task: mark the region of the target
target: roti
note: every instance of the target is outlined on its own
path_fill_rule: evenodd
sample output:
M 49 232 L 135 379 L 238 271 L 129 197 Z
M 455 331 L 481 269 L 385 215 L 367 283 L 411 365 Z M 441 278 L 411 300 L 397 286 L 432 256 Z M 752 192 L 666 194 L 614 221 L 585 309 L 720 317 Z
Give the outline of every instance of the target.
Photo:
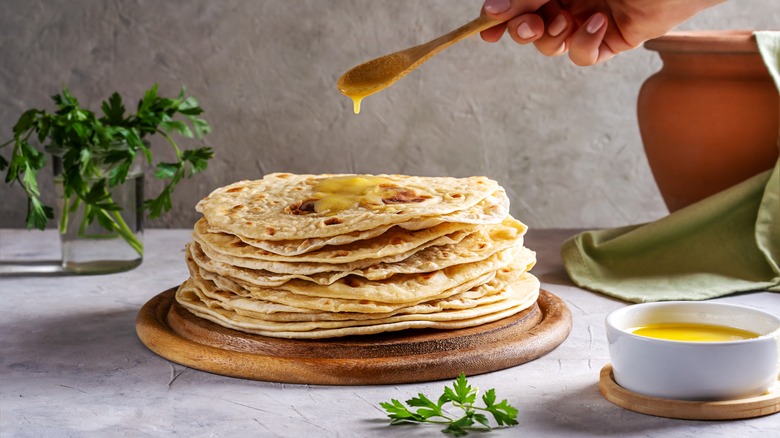
M 277 273 L 296 274 L 313 274 L 327 272 L 349 271 L 359 269 L 363 269 L 379 263 L 396 263 L 406 259 L 425 248 L 433 246 L 458 243 L 468 235 L 468 231 L 463 230 L 432 240 L 405 252 L 377 259 L 361 259 L 346 263 L 327 263 L 314 261 L 310 262 L 302 261 L 298 262 L 278 261 L 263 259 L 264 255 L 252 250 L 246 250 L 241 244 L 237 247 L 231 246 L 225 246 L 219 247 L 210 245 L 208 240 L 202 239 L 197 234 L 193 234 L 193 240 L 200 245 L 203 252 L 211 259 L 236 266 L 253 269 L 261 269 Z
M 342 245 L 329 245 L 317 250 L 297 255 L 281 255 L 261 249 L 246 242 L 237 236 L 225 233 L 208 231 L 209 227 L 205 220 L 201 219 L 195 225 L 193 234 L 196 240 L 209 248 L 232 256 L 278 262 L 343 264 L 363 260 L 387 258 L 401 254 L 409 253 L 416 248 L 447 235 L 453 235 L 459 232 L 464 236 L 475 230 L 475 225 L 455 223 L 445 223 L 421 230 L 408 230 L 398 227 L 393 227 L 377 237 L 371 239 L 358 241 Z
M 483 260 L 499 251 L 515 246 L 522 246 L 526 226 L 512 218 L 507 218 L 502 224 L 495 226 L 481 226 L 473 233 L 465 236 L 462 240 L 426 247 L 399 261 L 390 263 L 381 261 L 359 269 L 355 263 L 345 267 L 338 266 L 332 271 L 321 271 L 329 266 L 320 266 L 316 273 L 309 273 L 310 269 L 302 270 L 300 264 L 287 264 L 282 273 L 274 272 L 274 264 L 244 260 L 234 257 L 211 253 L 213 257 L 208 256 L 197 241 L 187 246 L 195 262 L 205 269 L 216 273 L 241 279 L 260 286 L 277 286 L 293 279 L 307 280 L 322 285 L 326 285 L 349 275 L 356 275 L 372 280 L 382 280 L 396 274 L 404 274 L 430 272 L 446 268 L 450 266 Z
M 200 295 L 185 282 L 177 293 L 177 298 L 182 305 L 195 314 L 218 324 L 241 331 L 264 336 L 294 339 L 315 339 L 374 334 L 401 330 L 427 328 L 444 329 L 454 329 L 470 327 L 484 324 L 513 315 L 533 305 L 537 301 L 539 288 L 538 280 L 529 273 L 522 280 L 511 285 L 512 291 L 506 299 L 467 309 L 451 309 L 422 314 L 412 313 L 399 314 L 379 319 L 363 320 L 285 322 L 261 320 L 236 313 L 217 305 L 211 306 L 207 304 L 210 300 Z
M 349 276 L 339 279 L 328 285 L 322 285 L 304 280 L 294 279 L 273 288 L 258 287 L 243 279 L 224 277 L 238 284 L 247 290 L 256 291 L 261 296 L 264 291 L 270 289 L 278 289 L 301 295 L 318 297 L 376 301 L 387 303 L 404 303 L 423 300 L 440 294 L 444 291 L 455 287 L 469 280 L 508 266 L 518 257 L 523 248 L 510 248 L 477 262 L 451 266 L 437 271 L 415 274 L 398 274 L 384 280 L 370 280 L 356 276 Z
M 230 293 L 253 300 L 266 301 L 295 308 L 337 313 L 344 312 L 353 312 L 366 314 L 394 312 L 400 309 L 427 301 L 446 298 L 466 291 L 472 288 L 488 282 L 495 277 L 496 272 L 490 272 L 478 277 L 471 278 L 467 281 L 428 298 L 423 298 L 413 302 L 390 303 L 380 302 L 363 299 L 346 299 L 301 295 L 282 289 L 259 288 L 253 287 L 247 288 L 225 277 L 213 274 L 196 267 L 191 272 L 191 279 L 197 282 L 199 281 L 217 290 Z M 205 282 L 206 279 L 212 283 Z
M 343 174 L 299 175 L 278 172 L 253 181 L 241 181 L 215 190 L 195 206 L 204 216 L 193 226 L 192 241 L 186 245 L 185 259 L 190 275 L 176 291 L 176 301 L 193 314 L 227 328 L 263 336 L 306 340 L 420 329 L 449 330 L 476 326 L 505 318 L 535 305 L 539 292 L 539 281 L 529 272 L 536 262 L 535 253 L 523 245 L 527 226 L 509 215 L 509 200 L 504 189 L 495 181 L 481 176 L 465 178 Z
M 418 303 L 400 306 L 390 312 L 338 312 L 293 306 L 240 295 L 218 287 L 211 280 L 191 278 L 187 287 L 196 289 L 199 296 L 207 297 L 210 301 L 204 300 L 211 307 L 218 306 L 244 316 L 273 321 L 312 321 L 335 320 L 359 320 L 380 319 L 399 314 L 426 314 L 448 309 L 466 309 L 506 299 L 513 290 L 511 284 L 520 281 L 521 277 L 527 274 L 521 267 L 510 267 L 500 270 L 491 280 L 452 295 Z M 374 305 L 383 305 L 381 302 Z
M 296 175 L 276 172 L 254 181 L 241 181 L 215 190 L 197 204 L 196 210 L 202 213 L 211 227 L 230 234 L 271 241 L 329 237 L 405 222 L 417 218 L 434 217 L 443 218 L 452 213 L 469 209 L 487 198 L 492 198 L 491 209 L 502 210 L 509 204 L 506 195 L 496 182 L 484 177 L 457 178 L 445 177 L 419 177 L 399 175 Z

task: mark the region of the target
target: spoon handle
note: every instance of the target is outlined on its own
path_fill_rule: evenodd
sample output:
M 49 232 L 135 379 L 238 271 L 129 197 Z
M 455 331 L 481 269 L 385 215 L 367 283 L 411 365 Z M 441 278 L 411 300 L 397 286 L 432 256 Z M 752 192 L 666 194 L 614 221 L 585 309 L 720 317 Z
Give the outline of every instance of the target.
M 467 37 L 495 26 L 503 22 L 503 20 L 495 20 L 482 13 L 479 17 L 451 32 L 442 36 L 441 38 L 448 40 L 449 44 L 453 44 Z
M 472 35 L 497 25 L 503 22 L 502 20 L 495 20 L 482 13 L 480 16 L 468 23 L 452 31 L 418 47 L 423 51 L 430 51 L 432 55 Z

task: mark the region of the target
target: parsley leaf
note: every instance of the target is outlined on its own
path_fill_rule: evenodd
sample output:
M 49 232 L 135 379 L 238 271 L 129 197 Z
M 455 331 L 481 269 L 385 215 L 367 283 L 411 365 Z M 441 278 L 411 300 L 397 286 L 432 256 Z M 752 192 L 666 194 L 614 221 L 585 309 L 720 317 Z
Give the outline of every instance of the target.
M 122 102 L 121 96 L 116 92 L 111 95 L 111 96 L 107 102 L 103 102 L 101 106 L 105 116 L 105 120 L 111 125 L 121 125 L 124 120 L 124 116 L 125 108 Z
M 518 424 L 516 419 L 518 411 L 512 406 L 508 404 L 507 400 L 503 400 L 499 403 L 495 405 L 495 400 L 496 398 L 494 389 L 490 389 L 483 395 L 482 399 L 486 406 L 486 411 L 490 412 L 499 425 L 514 425 Z
M 498 426 L 513 426 L 518 424 L 516 419 L 518 410 L 509 404 L 506 399 L 497 404 L 495 390 L 490 388 L 482 397 L 485 407 L 474 406 L 478 392 L 478 388 L 470 386 L 465 374 L 461 373 L 455 380 L 451 387 L 445 386 L 443 393 L 435 403 L 422 393 L 406 401 L 406 406 L 394 398 L 389 402 L 383 402 L 379 405 L 384 408 L 393 425 L 412 423 L 433 423 L 447 425 L 441 432 L 458 437 L 467 435 L 469 430 L 475 430 L 488 431 L 492 429 L 489 418 L 481 412 L 491 413 Z M 459 419 L 451 416 L 442 408 L 449 403 L 462 410 L 463 414 Z
M 391 424 L 400 424 L 406 422 L 421 422 L 428 418 L 423 415 L 411 412 L 400 402 L 396 399 L 392 399 L 391 402 L 383 402 L 379 404 L 388 412 L 388 417 L 392 419 Z

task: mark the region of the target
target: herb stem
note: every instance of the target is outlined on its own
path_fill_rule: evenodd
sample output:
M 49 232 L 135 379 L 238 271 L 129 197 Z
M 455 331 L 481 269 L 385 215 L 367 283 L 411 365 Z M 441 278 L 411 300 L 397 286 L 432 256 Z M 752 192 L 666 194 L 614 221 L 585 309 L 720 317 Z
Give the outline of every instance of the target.
M 181 152 L 178 146 L 174 140 L 163 130 L 158 128 L 156 132 L 162 135 L 174 149 L 175 152 L 178 160 L 181 161 Z
M 424 422 L 435 424 L 450 424 L 455 420 L 448 417 L 444 417 L 442 418 L 447 418 L 447 421 L 438 420 L 434 420 L 426 419 L 426 421 Z
M 91 206 L 87 204 L 85 204 L 85 211 L 79 226 L 78 233 L 79 236 L 84 236 L 86 233 L 86 229 L 88 225 L 89 212 L 91 208 Z
M 143 255 L 143 244 L 136 236 L 124 220 L 119 211 L 111 212 L 115 219 L 114 223 L 117 225 L 117 231 L 128 243 L 139 255 Z
M 60 234 L 65 234 L 67 231 L 69 220 L 69 214 L 71 210 L 70 199 L 63 194 L 63 206 L 60 220 L 59 225 L 59 230 Z M 76 198 L 73 203 L 73 209 L 77 208 L 78 198 Z

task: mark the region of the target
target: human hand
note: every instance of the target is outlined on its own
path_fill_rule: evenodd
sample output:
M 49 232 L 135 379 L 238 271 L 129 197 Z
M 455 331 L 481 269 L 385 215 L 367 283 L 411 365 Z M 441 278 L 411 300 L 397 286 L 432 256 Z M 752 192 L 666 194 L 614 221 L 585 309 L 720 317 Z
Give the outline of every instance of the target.
M 485 0 L 482 11 L 491 17 L 507 21 L 481 33 L 483 40 L 490 42 L 498 41 L 506 31 L 513 40 L 521 44 L 533 43 L 539 52 L 548 56 L 557 56 L 568 52 L 569 57 L 574 64 L 582 66 L 597 64 L 613 57 L 617 54 L 635 48 L 645 41 L 662 35 L 701 11 L 726 0 Z

